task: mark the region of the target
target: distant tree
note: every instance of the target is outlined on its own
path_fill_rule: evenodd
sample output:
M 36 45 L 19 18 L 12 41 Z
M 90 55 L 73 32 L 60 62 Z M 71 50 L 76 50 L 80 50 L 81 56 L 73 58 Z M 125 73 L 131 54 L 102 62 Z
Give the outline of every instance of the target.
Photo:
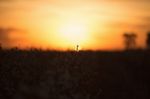
M 136 49 L 136 41 L 137 35 L 134 33 L 126 33 L 123 35 L 125 39 L 125 49 L 127 50 L 131 50 Z
M 0 50 L 2 50 L 2 44 L 0 42 Z
M 79 51 L 79 45 L 76 46 L 76 51 Z
M 129 40 L 130 36 L 128 33 L 124 33 L 124 36 L 123 34 L 125 41 L 125 49 L 129 49 L 130 45 L 130 38 Z
M 146 43 L 147 45 L 147 49 L 150 50 L 150 32 L 148 32 L 147 35 L 147 39 Z

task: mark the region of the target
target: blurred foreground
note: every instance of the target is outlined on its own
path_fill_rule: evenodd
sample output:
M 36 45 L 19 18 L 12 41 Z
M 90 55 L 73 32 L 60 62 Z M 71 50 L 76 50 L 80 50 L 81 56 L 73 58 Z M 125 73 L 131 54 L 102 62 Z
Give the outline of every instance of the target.
M 115 52 L 101 52 L 99 51 L 95 52 L 91 51 L 71 52 L 44 51 L 36 50 L 27 51 L 15 50 L 0 50 L 0 99 L 150 99 L 150 83 L 149 78 L 150 74 L 149 69 L 150 71 L 150 52 L 141 50 L 137 51 Z

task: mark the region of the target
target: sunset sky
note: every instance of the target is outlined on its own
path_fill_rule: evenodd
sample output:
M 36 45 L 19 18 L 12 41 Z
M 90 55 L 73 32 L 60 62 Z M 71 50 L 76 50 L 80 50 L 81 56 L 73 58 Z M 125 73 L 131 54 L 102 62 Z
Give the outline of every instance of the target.
M 150 0 L 0 0 L 0 43 L 5 47 L 11 47 L 18 46 L 22 48 L 35 47 L 54 49 L 60 50 L 73 49 L 77 44 L 80 45 L 81 49 L 86 49 L 97 50 L 99 49 L 106 50 L 123 49 L 123 39 L 122 35 L 126 32 L 135 32 L 138 36 L 137 41 L 138 47 L 144 47 L 145 45 L 146 34 L 150 29 Z

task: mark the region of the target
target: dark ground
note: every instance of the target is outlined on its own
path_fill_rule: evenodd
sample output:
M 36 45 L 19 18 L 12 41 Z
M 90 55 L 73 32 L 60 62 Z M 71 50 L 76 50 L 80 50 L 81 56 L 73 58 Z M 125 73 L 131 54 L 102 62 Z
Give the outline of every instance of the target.
M 0 99 L 150 99 L 150 80 L 149 82 L 150 74 L 150 52 L 146 51 L 139 51 L 117 52 L 94 52 L 90 51 L 80 52 L 67 52 L 45 51 L 40 51 L 36 50 L 32 51 L 6 50 L 1 50 L 0 53 Z

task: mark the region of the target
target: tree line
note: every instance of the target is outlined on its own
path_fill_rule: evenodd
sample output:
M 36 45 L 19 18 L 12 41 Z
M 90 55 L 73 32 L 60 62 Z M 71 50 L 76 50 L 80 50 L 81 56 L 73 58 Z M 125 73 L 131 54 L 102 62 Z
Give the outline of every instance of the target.
M 137 37 L 138 37 L 136 33 L 128 32 L 127 32 L 123 34 L 124 42 L 125 50 L 136 50 L 137 49 L 137 45 L 136 41 Z M 146 45 L 146 49 L 149 50 L 150 50 L 150 30 L 147 34 Z M 0 50 L 2 50 L 2 45 L 0 42 Z M 76 49 L 78 52 L 79 48 L 78 50 L 79 46 L 78 44 Z
M 125 33 L 123 34 L 124 40 L 124 45 L 126 50 L 133 50 L 137 49 L 137 45 L 136 41 L 137 37 L 138 37 L 136 33 L 131 33 L 133 32 L 129 33 Z M 147 33 L 146 45 L 146 49 L 150 50 L 150 32 Z

